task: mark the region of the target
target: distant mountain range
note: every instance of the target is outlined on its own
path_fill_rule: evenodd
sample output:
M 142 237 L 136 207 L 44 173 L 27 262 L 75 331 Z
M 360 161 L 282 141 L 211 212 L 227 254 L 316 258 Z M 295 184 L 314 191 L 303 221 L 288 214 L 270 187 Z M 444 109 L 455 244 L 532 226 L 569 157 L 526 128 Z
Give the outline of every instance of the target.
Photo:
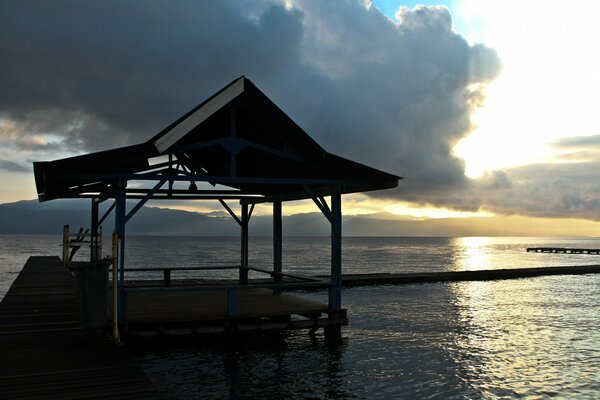
M 421 219 L 384 213 L 375 214 L 343 216 L 343 235 L 348 236 L 503 236 L 567 236 L 590 235 L 599 232 L 597 223 L 590 223 L 589 227 L 582 231 L 582 221 L 576 221 L 571 224 L 564 222 L 553 228 L 548 220 L 527 218 L 518 216 L 508 217 Z M 0 234 L 61 234 L 63 225 L 69 224 L 72 230 L 90 226 L 90 202 L 81 200 L 62 200 L 40 203 L 36 200 L 30 200 L 11 203 L 0 204 Z M 164 208 L 144 207 L 128 222 L 126 230 L 129 235 L 178 236 L 237 236 L 240 232 L 237 223 L 225 212 L 200 213 Z M 328 236 L 330 232 L 329 224 L 323 215 L 318 212 L 283 216 L 283 233 L 288 236 Z M 250 222 L 250 235 L 267 236 L 272 235 L 272 217 L 268 215 L 254 215 Z M 114 226 L 114 216 L 110 215 L 103 225 L 105 234 L 112 231 Z

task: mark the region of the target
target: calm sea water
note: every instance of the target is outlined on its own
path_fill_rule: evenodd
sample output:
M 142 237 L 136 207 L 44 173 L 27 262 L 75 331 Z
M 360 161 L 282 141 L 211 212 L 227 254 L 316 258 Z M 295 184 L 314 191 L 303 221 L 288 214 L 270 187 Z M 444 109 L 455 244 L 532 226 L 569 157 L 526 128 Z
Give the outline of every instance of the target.
M 166 398 L 245 399 L 385 399 L 408 398 L 600 398 L 600 275 L 542 277 L 491 282 L 440 283 L 343 289 L 343 301 L 349 312 L 350 325 L 344 328 L 341 343 L 328 343 L 319 332 L 314 339 L 302 332 L 275 336 L 177 342 L 133 349 L 144 369 Z M 350 273 L 429 271 L 595 264 L 600 264 L 600 256 L 554 255 L 525 253 L 525 247 L 533 246 L 600 247 L 600 239 L 516 238 L 344 238 L 344 271 Z M 236 264 L 239 260 L 239 240 L 235 238 L 152 238 L 133 237 L 127 242 L 128 265 L 142 267 Z M 29 255 L 60 254 L 59 236 L 0 236 L 0 295 L 3 295 Z M 308 274 L 328 273 L 329 248 L 327 238 L 284 238 L 284 271 Z M 251 265 L 266 267 L 272 262 L 270 238 L 251 238 Z M 324 301 L 325 293 L 299 293 L 304 297 Z

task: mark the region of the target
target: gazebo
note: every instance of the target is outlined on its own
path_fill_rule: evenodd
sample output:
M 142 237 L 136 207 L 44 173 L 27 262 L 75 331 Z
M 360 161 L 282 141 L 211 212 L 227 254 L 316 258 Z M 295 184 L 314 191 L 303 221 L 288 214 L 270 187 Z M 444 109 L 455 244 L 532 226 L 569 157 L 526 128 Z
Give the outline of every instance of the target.
M 125 246 L 127 223 L 148 200 L 218 200 L 241 227 L 241 255 L 236 290 L 249 286 L 248 227 L 255 205 L 262 203 L 272 203 L 273 223 L 273 251 L 272 286 L 266 286 L 276 294 L 286 289 L 285 274 L 282 270 L 282 202 L 311 198 L 331 225 L 331 278 L 327 285 L 329 292 L 327 313 L 343 312 L 341 296 L 342 250 L 342 217 L 341 196 L 345 194 L 393 188 L 397 186 L 399 177 L 329 153 L 321 147 L 248 79 L 242 75 L 144 143 L 47 162 L 34 162 L 35 179 L 39 201 L 69 198 L 91 198 L 91 231 L 92 261 L 97 255 L 94 250 L 98 243 L 99 228 L 111 211 L 115 211 L 114 226 L 119 239 L 119 319 L 127 322 Z M 114 202 L 101 217 L 99 204 L 110 199 Z M 232 208 L 233 201 L 240 203 L 239 216 Z M 238 307 L 228 304 L 228 316 Z M 131 205 L 131 199 L 138 202 L 127 210 L 126 200 Z

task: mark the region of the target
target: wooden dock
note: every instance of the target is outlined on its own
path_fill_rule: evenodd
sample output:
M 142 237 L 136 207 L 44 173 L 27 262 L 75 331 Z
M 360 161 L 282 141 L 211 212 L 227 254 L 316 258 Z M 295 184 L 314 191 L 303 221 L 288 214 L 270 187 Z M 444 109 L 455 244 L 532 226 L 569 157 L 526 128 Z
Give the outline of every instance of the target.
M 580 266 L 541 267 L 531 268 L 497 269 L 466 271 L 436 272 L 426 273 L 389 273 L 367 274 L 351 274 L 343 275 L 342 280 L 343 287 L 350 287 L 391 284 L 389 285 L 442 282 L 477 281 L 500 280 L 555 275 L 575 275 L 600 273 L 600 265 L 586 265 Z
M 544 253 L 570 254 L 596 255 L 600 255 L 600 249 L 571 248 L 553 247 L 530 247 L 532 248 L 527 248 L 527 252 Z
M 137 362 L 124 346 L 115 345 L 106 335 L 99 331 L 82 328 L 77 321 L 76 298 L 71 275 L 63 268 L 59 257 L 30 257 L 0 304 L 0 399 L 160 399 L 159 393 L 143 372 Z

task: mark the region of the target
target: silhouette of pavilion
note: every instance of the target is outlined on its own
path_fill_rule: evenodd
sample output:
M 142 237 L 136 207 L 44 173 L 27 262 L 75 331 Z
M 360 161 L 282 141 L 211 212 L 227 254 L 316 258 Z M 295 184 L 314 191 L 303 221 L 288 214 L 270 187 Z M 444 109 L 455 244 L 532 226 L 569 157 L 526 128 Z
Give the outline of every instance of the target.
M 271 203 L 273 208 L 274 264 L 271 274 L 275 293 L 286 288 L 282 268 L 282 202 L 311 198 L 331 225 L 331 279 L 328 283 L 329 297 L 328 312 L 341 312 L 342 232 L 341 194 L 395 188 L 401 178 L 329 153 L 322 148 L 249 80 L 242 75 L 144 143 L 47 162 L 34 162 L 34 171 L 39 201 L 67 198 L 91 198 L 91 235 L 92 249 L 97 245 L 99 228 L 111 211 L 115 209 L 115 229 L 120 240 L 119 255 L 119 318 L 126 321 L 125 254 L 126 224 L 148 200 L 218 200 L 241 227 L 241 261 L 239 267 L 239 287 L 249 286 L 248 228 L 255 204 Z M 99 204 L 111 198 L 114 202 L 103 216 L 99 216 Z M 240 215 L 236 214 L 230 206 L 232 200 L 240 203 Z M 136 205 L 126 210 L 126 200 L 138 200 Z

